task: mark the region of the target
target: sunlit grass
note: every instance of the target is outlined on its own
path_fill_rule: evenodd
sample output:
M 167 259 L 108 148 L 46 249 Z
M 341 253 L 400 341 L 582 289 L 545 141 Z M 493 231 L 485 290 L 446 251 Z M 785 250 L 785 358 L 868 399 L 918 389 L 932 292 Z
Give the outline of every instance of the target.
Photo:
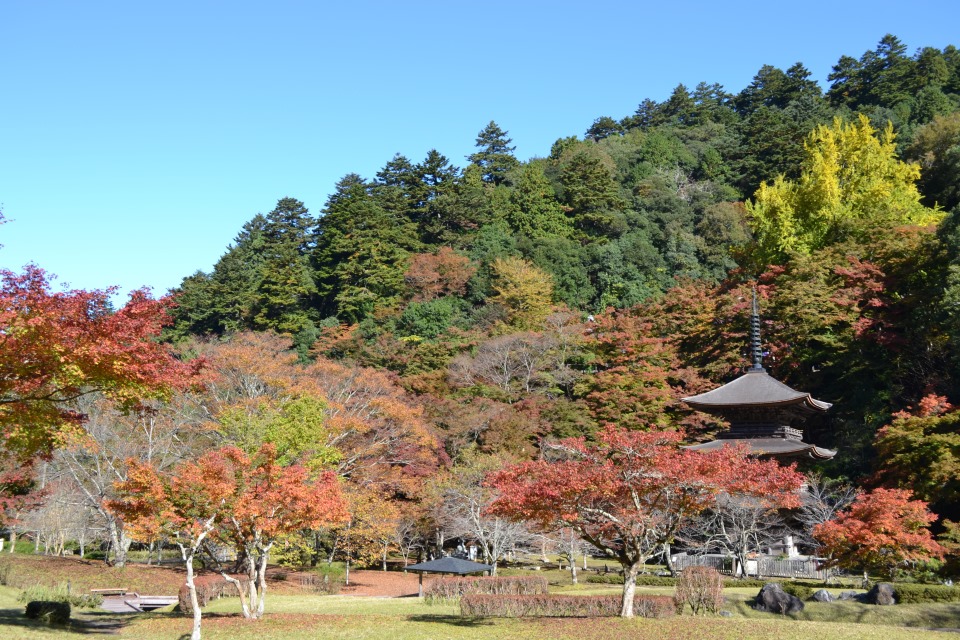
M 740 588 L 725 590 L 732 618 L 686 616 L 664 620 L 576 619 L 530 619 L 522 620 L 461 618 L 457 604 L 428 604 L 417 598 L 380 598 L 372 597 L 268 594 L 266 618 L 258 623 L 244 620 L 239 614 L 239 599 L 229 598 L 216 601 L 204 610 L 203 637 L 212 639 L 267 640 L 297 638 L 329 638 L 335 640 L 498 640 L 545 638 L 561 640 L 645 640 L 649 638 L 685 640 L 760 640 L 772 637 L 785 640 L 890 640 L 924 638 L 957 640 L 957 634 L 933 632 L 915 627 L 960 627 L 960 608 L 959 604 L 874 606 L 851 602 L 823 604 L 809 602 L 803 612 L 792 619 L 753 611 L 748 602 L 758 589 Z M 99 635 L 107 633 L 121 639 L 177 638 L 191 630 L 191 619 L 176 613 L 123 615 L 76 612 L 74 630 L 48 628 L 23 618 L 23 605 L 15 601 L 19 590 L 0 586 L 0 638 L 67 638 L 73 635 Z M 567 593 L 618 593 L 617 585 L 578 585 L 554 590 Z M 639 593 L 670 594 L 670 588 L 638 587 Z

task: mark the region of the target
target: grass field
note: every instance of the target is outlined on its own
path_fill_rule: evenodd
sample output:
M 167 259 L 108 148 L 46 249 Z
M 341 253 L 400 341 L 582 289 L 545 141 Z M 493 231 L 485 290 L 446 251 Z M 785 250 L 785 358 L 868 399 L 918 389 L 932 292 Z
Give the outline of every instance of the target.
M 416 598 L 386 598 L 292 594 L 268 595 L 266 619 L 250 623 L 239 616 L 239 601 L 231 598 L 216 601 L 204 610 L 203 638 L 228 640 L 276 640 L 292 638 L 328 638 L 336 640 L 446 640 L 503 640 L 543 638 L 562 640 L 627 640 L 655 638 L 682 640 L 758 640 L 772 638 L 787 640 L 889 640 L 922 638 L 958 640 L 958 633 L 938 632 L 932 628 L 960 628 L 960 604 L 873 606 L 850 602 L 825 604 L 808 603 L 804 611 L 792 619 L 756 612 L 747 604 L 758 589 L 726 588 L 730 618 L 684 616 L 665 620 L 575 619 L 472 619 L 460 617 L 458 605 L 429 605 Z M 0 585 L 0 639 L 111 637 L 122 639 L 176 639 L 190 632 L 191 619 L 174 612 L 129 615 L 75 609 L 71 628 L 50 628 L 23 617 L 24 605 L 16 601 L 20 588 Z M 121 577 L 104 568 L 79 572 L 75 584 L 100 581 L 126 578 L 132 583 L 156 576 L 130 567 Z M 619 593 L 619 586 L 589 585 L 556 587 L 564 593 Z M 16 564 L 22 580 L 32 571 L 44 567 L 42 560 Z M 669 594 L 672 588 L 639 588 L 642 593 Z M 49 578 L 54 584 L 64 573 Z

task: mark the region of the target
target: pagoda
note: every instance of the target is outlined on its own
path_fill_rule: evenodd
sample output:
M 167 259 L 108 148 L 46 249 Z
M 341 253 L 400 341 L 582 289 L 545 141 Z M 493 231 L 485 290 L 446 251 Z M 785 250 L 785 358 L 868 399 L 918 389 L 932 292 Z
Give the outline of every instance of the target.
M 693 408 L 719 417 L 730 423 L 730 428 L 718 435 L 716 440 L 686 447 L 693 450 L 708 451 L 718 449 L 728 444 L 745 443 L 754 455 L 779 458 L 808 457 L 821 460 L 832 459 L 836 452 L 803 441 L 802 422 L 811 415 L 822 414 L 833 405 L 813 398 L 809 393 L 797 391 L 771 377 L 762 366 L 763 354 L 760 341 L 760 323 L 756 293 L 754 290 L 751 320 L 751 343 L 752 365 L 744 374 L 731 382 L 708 392 L 681 399 Z

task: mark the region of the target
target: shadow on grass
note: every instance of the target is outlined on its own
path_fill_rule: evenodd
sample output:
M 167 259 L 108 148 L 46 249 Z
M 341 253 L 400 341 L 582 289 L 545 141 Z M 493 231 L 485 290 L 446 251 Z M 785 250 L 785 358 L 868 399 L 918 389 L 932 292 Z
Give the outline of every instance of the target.
M 495 623 L 491 620 L 480 618 L 466 617 L 458 615 L 428 614 L 407 615 L 408 620 L 415 622 L 435 623 L 442 624 L 464 628 L 476 628 L 486 626 L 491 626 Z
M 26 618 L 23 608 L 6 608 L 0 610 L 0 636 L 4 636 L 3 628 L 12 627 L 56 631 L 58 635 L 63 634 L 92 635 L 116 635 L 128 622 L 118 615 L 107 612 L 83 612 L 79 617 L 72 617 L 70 623 L 65 625 L 52 625 L 41 621 Z

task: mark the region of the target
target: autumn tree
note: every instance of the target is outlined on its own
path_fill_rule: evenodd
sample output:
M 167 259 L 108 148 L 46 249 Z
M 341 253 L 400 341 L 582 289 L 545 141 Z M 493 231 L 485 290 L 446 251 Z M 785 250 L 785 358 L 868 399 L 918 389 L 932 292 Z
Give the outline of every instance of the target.
M 911 493 L 905 489 L 878 489 L 862 494 L 852 503 L 849 509 L 842 512 L 834 519 L 816 527 L 813 532 L 814 537 L 820 542 L 831 566 L 877 574 L 887 579 L 892 579 L 896 571 L 909 563 L 943 557 L 944 550 L 932 537 L 927 527 L 937 518 L 929 511 L 924 501 L 911 499 Z
M 919 499 L 944 505 L 955 504 L 960 486 L 960 412 L 949 403 L 945 397 L 931 394 L 923 398 L 915 409 L 895 413 L 892 423 L 882 427 L 877 433 L 875 441 L 877 470 L 872 483 L 890 487 L 908 489 Z
M 466 290 L 466 284 L 476 271 L 467 257 L 458 254 L 448 247 L 444 246 L 435 253 L 416 254 L 412 258 L 404 279 L 413 294 L 413 301 L 425 301 L 448 295 L 463 295 Z
M 727 447 L 718 452 L 704 454 L 680 448 L 681 434 L 670 432 L 635 432 L 610 427 L 598 434 L 598 442 L 591 444 L 582 439 L 568 439 L 551 448 L 556 459 L 525 462 L 492 474 L 490 484 L 501 493 L 489 508 L 491 513 L 530 523 L 549 531 L 565 526 L 573 527 L 582 538 L 601 551 L 616 557 L 623 567 L 624 583 L 621 616 L 632 617 L 636 577 L 645 562 L 664 548 L 688 520 L 712 505 L 720 493 L 739 493 L 767 500 L 771 506 L 797 506 L 802 478 L 792 467 L 782 468 L 774 461 L 762 461 L 749 457 L 744 449 Z
M 487 475 L 503 466 L 504 460 L 502 456 L 478 453 L 474 448 L 463 450 L 450 471 L 437 477 L 431 485 L 441 504 L 442 520 L 450 534 L 477 541 L 484 562 L 492 564 L 495 575 L 499 563 L 508 553 L 529 542 L 531 537 L 524 523 L 501 514 L 491 512 L 489 507 L 502 499 L 497 489 L 485 483 Z
M 243 561 L 248 584 L 246 597 L 237 581 L 244 618 L 262 619 L 265 606 L 267 564 L 270 552 L 280 537 L 302 529 L 314 529 L 346 520 L 348 516 L 337 478 L 333 472 L 328 471 L 312 475 L 302 465 L 282 466 L 278 460 L 276 446 L 265 443 L 254 455 L 249 456 L 237 448 L 225 448 L 219 453 L 230 465 L 231 483 L 227 510 L 223 511 L 219 535 L 234 545 Z M 224 575 L 230 582 L 235 580 Z
M 328 564 L 339 558 L 346 563 L 346 580 L 349 585 L 349 569 L 354 565 L 365 566 L 374 565 L 379 559 L 382 568 L 386 571 L 386 559 L 395 538 L 399 514 L 398 506 L 392 502 L 382 493 L 374 488 L 353 485 L 345 487 L 344 496 L 349 513 L 348 517 L 326 528 L 325 532 L 329 542 Z
M 234 491 L 234 480 L 229 460 L 220 452 L 210 452 L 195 462 L 190 461 L 179 464 L 171 474 L 161 474 L 150 464 L 131 460 L 127 478 L 116 485 L 117 497 L 107 503 L 109 508 L 120 516 L 138 539 L 148 541 L 163 536 L 174 541 L 180 549 L 186 572 L 186 583 L 189 592 L 193 617 L 191 640 L 201 640 L 201 611 L 194 579 L 194 560 L 216 528 L 227 509 Z
M 527 261 L 516 257 L 510 256 L 494 260 L 492 267 L 494 276 L 492 286 L 495 295 L 490 300 L 502 305 L 508 310 L 510 324 L 519 328 L 534 328 L 540 325 L 549 313 L 552 301 L 553 284 L 549 275 Z
M 45 271 L 29 265 L 21 275 L 5 270 L 0 273 L 0 436 L 3 446 L 23 457 L 49 453 L 62 442 L 66 433 L 76 430 L 85 418 L 68 404 L 84 394 L 100 391 L 121 405 L 130 407 L 146 397 L 165 397 L 175 388 L 187 385 L 192 381 L 195 366 L 178 361 L 169 348 L 156 340 L 168 318 L 169 299 L 152 300 L 146 290 L 134 291 L 125 305 L 114 312 L 110 299 L 115 290 L 53 292 Z
M 167 471 L 177 463 L 210 444 L 201 434 L 199 410 L 187 395 L 177 393 L 168 403 L 150 402 L 131 412 L 122 412 L 103 396 L 93 395 L 78 399 L 76 407 L 87 416 L 81 432 L 71 434 L 54 454 L 52 466 L 69 480 L 81 503 L 96 513 L 110 543 L 108 558 L 114 566 L 124 567 L 132 539 L 124 521 L 106 505 L 116 497 L 115 483 L 127 479 L 128 461 L 132 459 L 151 465 L 161 472 Z
M 837 118 L 831 127 L 820 125 L 808 136 L 800 178 L 795 181 L 779 177 L 772 184 L 762 183 L 752 202 L 747 204 L 761 254 L 765 260 L 778 261 L 787 253 L 808 254 L 847 236 L 869 235 L 875 229 L 899 225 L 928 225 L 938 222 L 943 214 L 923 206 L 915 184 L 920 175 L 918 165 L 901 162 L 897 157 L 892 125 L 878 135 L 866 117 L 861 115 L 857 121 L 847 124 Z

